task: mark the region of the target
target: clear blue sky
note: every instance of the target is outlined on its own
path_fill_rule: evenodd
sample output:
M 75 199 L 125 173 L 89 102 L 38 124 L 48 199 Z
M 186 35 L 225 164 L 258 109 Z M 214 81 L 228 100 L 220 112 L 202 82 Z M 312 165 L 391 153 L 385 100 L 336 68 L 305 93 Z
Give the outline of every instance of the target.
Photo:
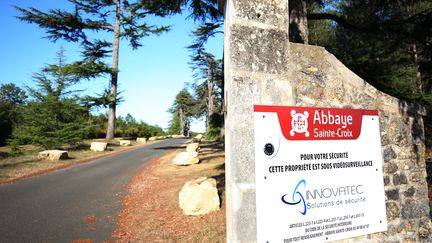
M 172 104 L 176 94 L 184 87 L 184 82 L 193 82 L 192 71 L 188 65 L 190 53 L 185 47 L 191 44 L 190 32 L 197 26 L 191 19 L 186 19 L 187 13 L 163 19 L 150 18 L 149 21 L 154 24 L 172 25 L 172 31 L 158 36 L 150 36 L 143 39 L 144 46 L 134 51 L 128 45 L 127 41 L 123 41 L 120 46 L 119 79 L 119 86 L 125 101 L 117 107 L 117 115 L 124 116 L 129 113 L 139 120 L 166 128 L 170 119 L 170 114 L 166 112 Z M 55 63 L 56 52 L 63 46 L 66 52 L 66 57 L 69 61 L 78 60 L 80 53 L 76 44 L 60 41 L 53 43 L 45 38 L 45 31 L 36 25 L 22 22 L 15 18 L 18 14 L 13 5 L 24 7 L 33 7 L 43 10 L 70 7 L 70 3 L 65 0 L 0 0 L 0 84 L 13 83 L 23 88 L 34 85 L 32 78 L 32 74 L 39 71 L 46 64 Z M 75 88 L 84 90 L 85 94 L 93 95 L 102 91 L 109 84 L 109 77 L 88 81 L 84 81 Z M 223 36 L 219 35 L 208 43 L 207 50 L 221 59 L 223 47 Z M 202 131 L 204 126 L 201 121 L 192 125 L 192 131 Z

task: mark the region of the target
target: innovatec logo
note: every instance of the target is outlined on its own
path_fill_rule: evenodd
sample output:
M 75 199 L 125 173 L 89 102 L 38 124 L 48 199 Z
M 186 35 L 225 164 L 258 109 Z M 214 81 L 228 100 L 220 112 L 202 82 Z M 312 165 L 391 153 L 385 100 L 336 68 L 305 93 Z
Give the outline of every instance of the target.
M 254 105 L 254 112 L 272 112 L 277 114 L 282 132 L 285 138 L 289 140 L 351 140 L 356 139 L 360 136 L 363 116 L 378 116 L 378 110 L 351 109 L 333 108 L 300 107 L 280 106 L 272 106 Z
M 300 205 L 300 211 L 299 211 L 302 215 L 306 215 L 307 210 L 306 201 L 303 195 L 299 190 L 302 189 L 304 190 L 306 186 L 306 182 L 303 178 L 302 180 L 300 180 L 294 190 L 293 189 L 292 197 L 288 197 L 291 195 L 287 194 L 284 194 L 281 198 L 282 202 L 288 205 L 292 205 L 290 206 L 296 205 Z M 298 188 L 301 187 L 303 188 Z
M 329 187 L 323 186 L 321 187 L 308 189 L 306 186 L 306 179 L 301 179 L 297 184 L 292 192 L 282 195 L 281 198 L 282 203 L 292 207 L 296 207 L 300 214 L 305 215 L 307 214 L 308 210 L 339 206 L 343 204 L 357 204 L 365 201 L 364 192 L 365 194 L 364 185 L 360 184 L 346 185 L 342 185 L 334 187 Z

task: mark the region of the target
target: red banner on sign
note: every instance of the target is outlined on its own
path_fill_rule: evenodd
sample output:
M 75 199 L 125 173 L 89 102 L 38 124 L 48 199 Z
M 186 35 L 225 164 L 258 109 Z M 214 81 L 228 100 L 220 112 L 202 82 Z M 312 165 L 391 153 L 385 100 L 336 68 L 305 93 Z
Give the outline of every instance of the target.
M 254 112 L 270 112 L 277 113 L 282 133 L 286 139 L 291 140 L 351 140 L 356 139 L 360 136 L 363 116 L 378 116 L 378 110 L 351 109 L 333 108 L 300 107 L 280 106 L 272 106 L 254 105 Z

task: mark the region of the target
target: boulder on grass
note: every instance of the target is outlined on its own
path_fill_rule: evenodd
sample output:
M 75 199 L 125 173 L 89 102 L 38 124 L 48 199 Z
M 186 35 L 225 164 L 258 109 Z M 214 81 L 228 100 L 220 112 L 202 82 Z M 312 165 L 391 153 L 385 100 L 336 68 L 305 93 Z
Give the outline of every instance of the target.
M 187 144 L 186 151 L 189 152 L 199 152 L 199 143 L 189 143 L 191 144 Z
M 151 137 L 147 140 L 150 141 L 156 141 L 158 139 L 155 137 Z
M 120 141 L 120 146 L 131 146 L 132 144 L 130 140 L 120 140 L 119 143 Z
M 193 142 L 199 142 L 197 143 L 201 142 L 204 136 L 201 134 L 199 134 L 193 138 Z
M 185 215 L 202 215 L 206 214 L 210 212 L 219 210 L 220 206 L 220 201 L 216 185 L 216 180 L 213 178 L 201 177 L 197 179 L 192 181 L 186 182 L 179 194 L 179 203 L 180 207 Z
M 92 142 L 90 148 L 91 151 L 100 152 L 107 150 L 107 143 L 105 142 Z
M 55 161 L 68 159 L 68 153 L 67 151 L 59 150 L 46 150 L 38 153 L 38 159 L 43 160 Z
M 136 140 L 137 143 L 146 143 L 147 142 L 147 138 L 142 137 L 138 137 Z
M 199 163 L 198 153 L 196 152 L 181 152 L 172 160 L 175 165 L 188 165 L 195 164 Z

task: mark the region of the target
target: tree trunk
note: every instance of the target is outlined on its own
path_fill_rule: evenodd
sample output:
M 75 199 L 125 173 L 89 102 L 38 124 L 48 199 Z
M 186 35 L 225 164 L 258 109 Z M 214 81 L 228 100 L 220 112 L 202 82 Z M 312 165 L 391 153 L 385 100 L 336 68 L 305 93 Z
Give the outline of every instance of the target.
M 181 131 L 180 129 L 180 135 L 186 135 L 185 132 L 185 123 L 184 119 L 185 121 L 184 117 L 183 110 L 180 106 L 179 111 L 179 115 L 180 127 Z
M 414 62 L 416 66 L 416 80 L 417 90 L 419 94 L 423 94 L 423 86 L 422 77 L 420 69 L 419 59 L 418 55 L 417 46 L 415 43 L 412 45 L 412 49 Z
M 308 44 L 308 37 L 309 33 L 308 30 L 307 13 L 307 9 L 306 0 L 289 0 L 289 41 L 292 42 Z
M 222 97 L 221 111 L 222 115 L 220 134 L 220 140 L 223 141 L 224 141 L 225 133 L 225 116 L 226 112 L 225 107 L 226 107 L 225 102 L 225 84 L 224 79 L 225 81 L 224 70 L 224 55 L 223 53 L 222 62 L 222 72 L 223 72 L 221 77 L 222 77 L 221 93 Z
M 206 129 L 208 133 L 210 126 L 210 122 L 213 115 L 215 111 L 215 106 L 214 102 L 215 98 L 214 89 L 214 80 L 213 76 L 212 68 L 210 63 L 208 63 L 207 76 L 207 90 L 208 94 L 207 101 L 207 112 Z
M 111 140 L 114 139 L 116 116 L 117 91 L 118 75 L 119 52 L 120 30 L 120 25 L 121 11 L 120 0 L 116 0 L 116 21 L 114 30 L 113 53 L 113 60 L 111 74 L 110 92 L 109 97 L 109 108 L 108 121 L 106 137 L 107 140 Z
M 185 124 L 185 129 L 186 137 L 190 137 L 190 122 L 188 121 L 185 122 L 186 126 Z
M 412 42 L 411 48 L 413 59 L 416 69 L 416 85 L 417 91 L 419 94 L 423 94 L 424 86 L 423 88 L 422 76 L 420 66 L 419 57 L 419 53 L 415 41 Z M 412 8 L 414 3 L 412 2 L 407 2 L 405 6 L 406 15 L 409 17 L 412 17 Z

